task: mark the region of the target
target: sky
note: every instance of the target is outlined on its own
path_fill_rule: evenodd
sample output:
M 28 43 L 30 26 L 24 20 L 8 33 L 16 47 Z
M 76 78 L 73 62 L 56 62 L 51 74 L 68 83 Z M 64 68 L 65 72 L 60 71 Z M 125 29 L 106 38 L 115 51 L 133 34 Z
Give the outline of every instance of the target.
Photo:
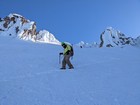
M 3 18 L 11 13 L 15 13 L 19 14 L 32 21 L 35 21 L 37 26 L 37 30 L 43 30 L 43 29 L 47 30 L 53 34 L 58 40 L 62 42 L 66 41 L 72 43 L 78 43 L 81 41 L 87 42 L 89 43 L 94 42 L 98 42 L 100 39 L 100 34 L 108 27 L 112 27 L 115 29 L 119 30 L 127 36 L 130 36 L 135 38 L 140 35 L 140 0 L 27 0 L 29 1 L 21 0 L 2 0 L 0 4 L 0 17 L 2 17 Z

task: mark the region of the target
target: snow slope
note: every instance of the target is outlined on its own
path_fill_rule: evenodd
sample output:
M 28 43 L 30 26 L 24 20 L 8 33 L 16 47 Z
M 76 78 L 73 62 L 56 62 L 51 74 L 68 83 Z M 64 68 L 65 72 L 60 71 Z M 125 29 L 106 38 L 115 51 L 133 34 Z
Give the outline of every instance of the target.
M 0 37 L 0 99 L 0 105 L 140 105 L 140 65 L 139 67 L 140 61 L 140 49 L 135 47 L 117 48 L 84 48 L 74 47 L 75 51 L 75 55 L 72 60 L 73 65 L 76 66 L 74 70 L 67 70 L 65 71 L 59 70 L 60 65 L 59 64 L 58 53 L 63 50 L 61 46 L 37 43 L 26 42 L 19 40 L 6 37 Z

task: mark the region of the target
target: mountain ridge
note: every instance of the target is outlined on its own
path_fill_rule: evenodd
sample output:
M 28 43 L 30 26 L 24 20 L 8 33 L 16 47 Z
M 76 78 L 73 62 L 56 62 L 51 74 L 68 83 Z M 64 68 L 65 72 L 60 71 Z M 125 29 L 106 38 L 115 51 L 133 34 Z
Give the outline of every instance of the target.
M 55 38 L 55 36 L 53 34 L 46 30 L 41 30 L 37 32 L 36 27 L 37 29 L 36 22 L 32 21 L 31 21 L 27 19 L 21 15 L 14 13 L 12 13 L 10 14 L 4 18 L 0 18 L 0 35 L 6 36 L 17 37 L 20 39 L 25 40 L 27 40 L 35 42 L 47 43 L 60 45 L 61 42 Z M 135 46 L 140 46 L 140 36 L 136 38 L 135 39 L 131 37 L 126 37 L 128 36 L 118 30 L 115 29 L 111 27 L 107 27 L 100 35 L 100 42 L 86 43 L 83 41 L 79 42 L 81 43 L 76 44 L 81 47 L 116 47 L 123 47 L 128 45 Z
M 100 36 L 100 46 L 98 47 L 118 47 L 116 46 L 121 47 L 123 47 L 125 45 L 135 45 L 136 44 L 134 38 L 128 37 L 123 33 L 119 31 L 114 29 L 111 27 L 107 27 L 106 30 L 103 31 Z
M 118 47 L 133 46 L 139 46 L 140 44 L 140 36 L 136 38 L 129 37 L 123 33 L 118 30 L 115 29 L 111 27 L 107 27 L 100 35 L 100 42 L 96 43 L 98 42 L 88 43 L 86 43 L 82 41 L 77 44 L 78 46 L 83 47 L 101 47 L 99 48 L 106 47 Z
M 37 27 L 35 22 L 33 21 L 31 21 L 22 16 L 18 14 L 13 13 L 12 15 L 12 13 L 10 14 L 4 18 L 0 18 L 0 35 L 6 36 L 17 37 L 24 40 L 29 40 L 35 42 L 49 43 L 54 44 L 60 44 L 60 43 L 54 36 L 54 35 L 49 32 L 50 31 L 44 30 L 40 30 L 38 33 L 36 30 Z

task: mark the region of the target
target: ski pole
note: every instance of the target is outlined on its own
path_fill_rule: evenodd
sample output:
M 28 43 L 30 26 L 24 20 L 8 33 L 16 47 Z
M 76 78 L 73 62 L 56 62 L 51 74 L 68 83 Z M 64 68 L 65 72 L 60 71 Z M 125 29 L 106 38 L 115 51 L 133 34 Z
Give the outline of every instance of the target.
M 59 65 L 60 63 L 60 53 L 59 55 Z
M 61 64 L 61 55 L 63 55 L 62 51 L 60 54 L 59 52 L 59 64 Z
M 59 54 L 59 64 L 61 64 L 61 54 Z

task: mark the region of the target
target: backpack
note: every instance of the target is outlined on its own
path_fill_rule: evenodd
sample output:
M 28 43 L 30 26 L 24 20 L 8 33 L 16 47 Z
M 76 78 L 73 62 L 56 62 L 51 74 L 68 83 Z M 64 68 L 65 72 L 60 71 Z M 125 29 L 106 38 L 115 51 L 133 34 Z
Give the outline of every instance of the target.
M 75 55 L 74 54 L 74 51 L 72 46 L 70 44 L 71 50 L 71 56 Z

